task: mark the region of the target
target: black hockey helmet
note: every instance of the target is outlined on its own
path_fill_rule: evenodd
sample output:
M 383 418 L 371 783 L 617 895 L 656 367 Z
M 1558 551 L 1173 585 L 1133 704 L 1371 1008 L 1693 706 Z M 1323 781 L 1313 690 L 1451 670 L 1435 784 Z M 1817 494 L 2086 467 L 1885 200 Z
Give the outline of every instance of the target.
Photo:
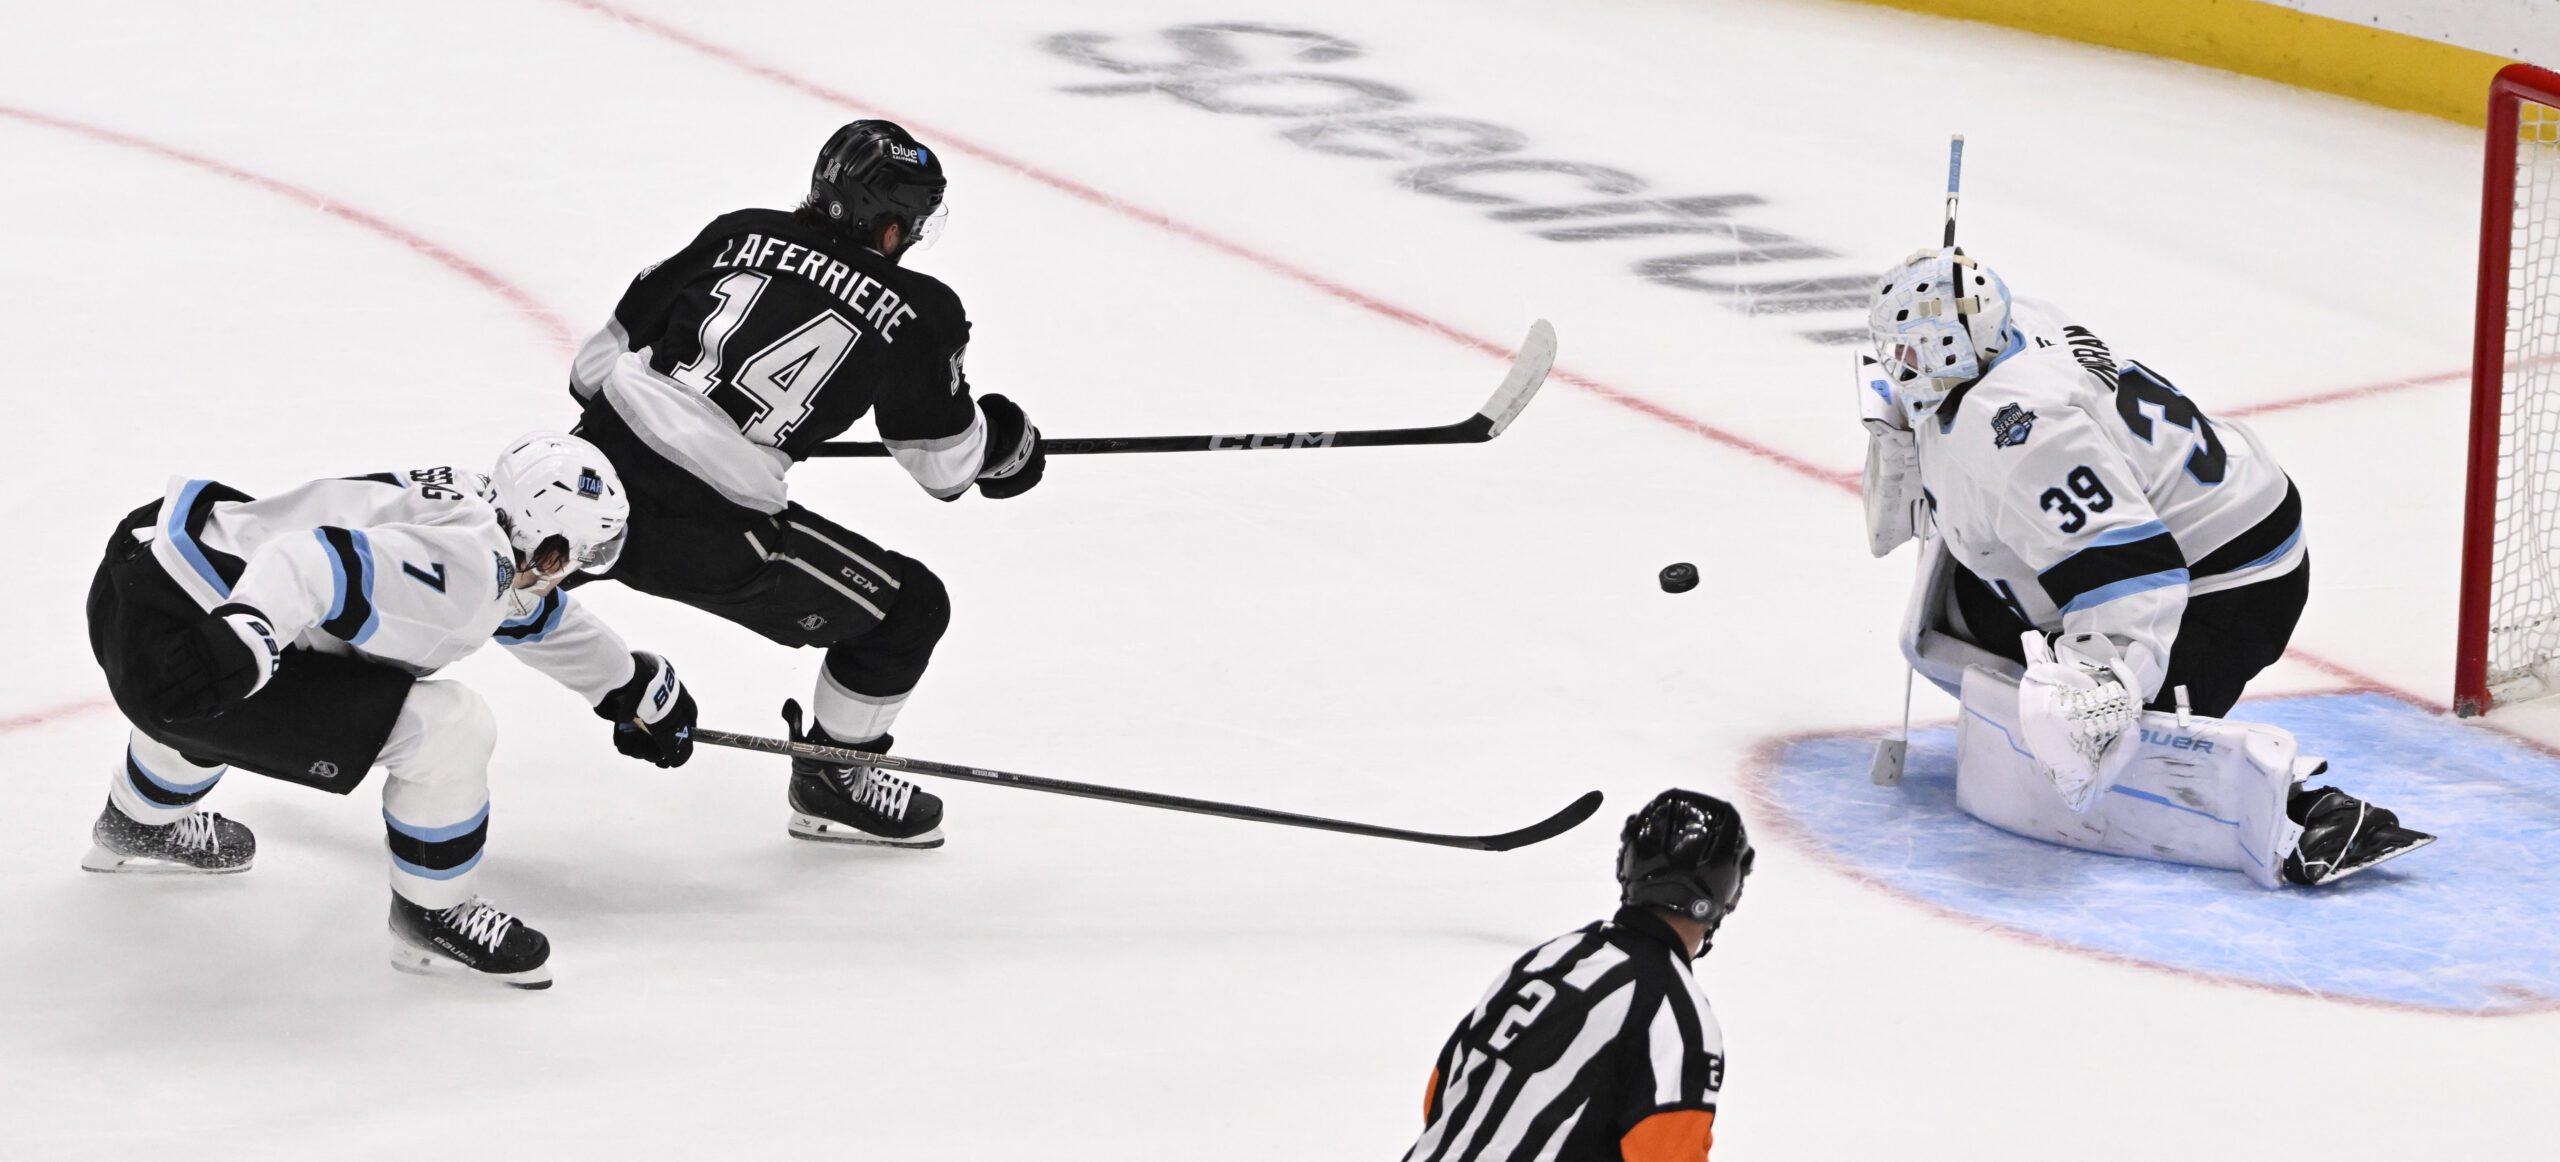
M 1621 903 L 1665 908 L 1704 923 L 1710 932 L 1735 908 L 1754 858 L 1741 817 L 1733 804 L 1703 793 L 1676 789 L 1666 790 L 1628 818 L 1622 831 L 1617 873 L 1622 888 Z
M 867 118 L 844 125 L 829 138 L 816 160 L 805 208 L 866 243 L 875 242 L 880 231 L 893 222 L 901 226 L 901 251 L 917 238 L 926 219 L 940 207 L 947 183 L 938 157 L 895 122 Z

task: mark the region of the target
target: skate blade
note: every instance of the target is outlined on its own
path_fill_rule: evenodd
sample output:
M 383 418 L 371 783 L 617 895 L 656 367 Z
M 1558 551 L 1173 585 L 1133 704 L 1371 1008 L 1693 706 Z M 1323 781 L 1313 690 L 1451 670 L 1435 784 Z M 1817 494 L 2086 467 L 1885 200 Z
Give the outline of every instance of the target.
M 2435 841 L 2435 835 L 2423 835 L 2415 842 L 2386 852 L 2368 861 L 2345 868 L 2320 881 L 2317 886 L 2326 886 L 2408 854 L 2429 845 Z
M 795 811 L 789 823 L 788 832 L 793 838 L 826 843 L 920 849 L 938 848 L 944 844 L 944 835 L 939 827 L 912 837 L 896 838 L 880 836 L 837 822 Z
M 391 954 L 391 967 L 405 974 L 428 977 L 477 980 L 528 990 L 549 989 L 554 980 L 548 963 L 516 973 L 506 974 L 483 972 L 436 952 L 419 948 L 395 938 Z
M 244 863 L 236 866 L 207 868 L 181 862 L 153 857 L 124 855 L 101 845 L 95 845 L 83 858 L 80 865 L 84 871 L 115 874 L 198 876 L 235 874 L 247 871 L 253 863 Z

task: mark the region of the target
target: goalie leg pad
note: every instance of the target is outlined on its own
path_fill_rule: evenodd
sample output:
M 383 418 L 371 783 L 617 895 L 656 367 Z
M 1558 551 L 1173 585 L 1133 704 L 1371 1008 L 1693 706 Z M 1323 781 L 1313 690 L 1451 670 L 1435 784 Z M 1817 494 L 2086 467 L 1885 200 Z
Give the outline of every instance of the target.
M 2294 849 L 2302 829 L 2285 815 L 2297 744 L 2289 732 L 2268 725 L 2190 716 L 2183 727 L 2174 714 L 2144 713 L 2126 733 L 2113 782 L 2085 811 L 2075 811 L 2027 748 L 2018 721 L 2018 686 L 2004 676 L 1976 668 L 1965 675 L 1959 733 L 1957 803 L 1970 815 L 2015 834 L 2084 850 L 2242 872 L 2265 888 L 2281 886 L 2283 861 Z

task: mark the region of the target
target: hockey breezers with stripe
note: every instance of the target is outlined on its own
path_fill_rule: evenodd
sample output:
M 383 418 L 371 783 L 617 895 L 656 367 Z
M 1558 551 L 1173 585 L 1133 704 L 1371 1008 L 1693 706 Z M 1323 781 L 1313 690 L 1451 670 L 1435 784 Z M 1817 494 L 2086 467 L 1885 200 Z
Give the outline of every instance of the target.
M 1474 850 L 1505 851 L 1545 841 L 1572 829 L 1596 812 L 1604 797 L 1597 791 L 1588 792 L 1560 811 L 1530 826 L 1494 835 L 1456 835 L 1400 829 L 1220 802 L 1012 773 L 708 729 L 696 727 L 692 737 L 699 743 L 770 753 L 802 756 L 837 763 L 867 764 L 899 771 L 1233 819 Z
M 1477 412 L 1457 422 L 1435 427 L 1210 435 L 1180 435 L 1089 438 L 1041 438 L 1038 446 L 1046 455 L 1176 452 L 1479 443 L 1496 438 L 1528 405 L 1550 370 L 1557 350 L 1553 326 L 1541 319 L 1534 323 L 1500 386 Z M 808 452 L 809 457 L 885 457 L 891 454 L 884 444 L 867 440 L 819 443 Z

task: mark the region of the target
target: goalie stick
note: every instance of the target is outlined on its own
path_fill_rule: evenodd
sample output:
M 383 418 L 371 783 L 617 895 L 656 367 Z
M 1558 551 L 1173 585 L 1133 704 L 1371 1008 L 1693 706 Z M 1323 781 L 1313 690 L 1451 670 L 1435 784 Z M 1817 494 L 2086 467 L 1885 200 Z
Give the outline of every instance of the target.
M 1040 777 L 708 729 L 695 728 L 692 738 L 701 743 L 777 754 L 798 755 L 834 762 L 871 764 L 900 771 L 1220 817 L 1473 850 L 1505 851 L 1541 842 L 1571 829 L 1595 813 L 1604 796 L 1598 791 L 1588 792 L 1560 811 L 1530 826 L 1493 835 L 1460 835 L 1408 830 L 1157 793 Z
M 1535 321 L 1500 385 L 1480 409 L 1460 421 L 1434 427 L 1209 435 L 1178 435 L 1086 438 L 1041 438 L 1038 446 L 1047 455 L 1176 452 L 1479 443 L 1498 437 L 1533 398 L 1551 368 L 1557 350 L 1553 327 L 1544 320 Z M 891 454 L 882 443 L 870 441 L 839 441 L 818 444 L 807 453 L 812 457 L 885 457 Z
M 1897 737 L 1879 740 L 1871 757 L 1870 778 L 1874 786 L 1898 786 L 1902 781 L 1907 760 L 1910 729 L 1910 711 L 1914 672 L 1906 663 L 1901 732 Z M 1960 181 L 1964 139 L 1960 133 L 1951 137 L 1942 247 L 1955 248 L 1960 197 Z M 1928 566 L 1928 540 L 1924 534 L 1921 539 L 1920 567 L 1924 574 Z

